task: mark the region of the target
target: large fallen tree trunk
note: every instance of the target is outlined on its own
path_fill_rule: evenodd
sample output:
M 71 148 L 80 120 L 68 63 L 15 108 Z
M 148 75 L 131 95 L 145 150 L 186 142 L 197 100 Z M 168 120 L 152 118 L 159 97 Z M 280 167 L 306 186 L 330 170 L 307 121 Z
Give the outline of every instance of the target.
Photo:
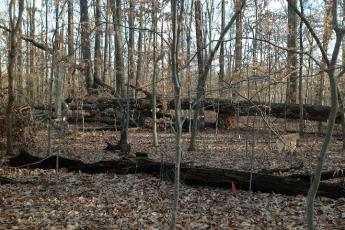
M 271 107 L 268 103 L 263 103 L 247 101 L 232 102 L 231 100 L 223 99 L 216 99 L 208 98 L 204 100 L 205 110 L 209 110 L 218 111 L 219 107 L 219 113 L 234 114 L 232 115 L 238 114 L 241 116 L 256 116 L 260 115 L 269 114 L 273 117 L 280 118 L 295 119 L 299 119 L 299 104 L 271 103 Z M 312 105 L 305 104 L 303 107 L 303 117 L 305 120 L 320 121 L 327 121 L 330 111 L 330 106 Z M 182 102 L 182 109 L 189 109 L 189 100 L 185 98 Z M 338 112 L 336 120 L 337 123 L 340 123 L 340 112 Z M 170 107 L 174 106 L 174 102 L 170 102 Z
M 60 157 L 59 160 L 60 167 L 73 171 L 88 173 L 134 173 L 146 173 L 154 175 L 160 175 L 161 170 L 163 170 L 163 175 L 168 179 L 173 179 L 174 169 L 174 164 L 168 163 L 161 164 L 161 163 L 152 161 L 147 158 L 133 158 L 110 161 L 103 161 L 87 164 L 77 160 L 72 160 Z M 232 170 L 206 167 L 193 167 L 181 166 L 181 179 L 184 184 L 219 187 L 230 189 L 233 182 L 238 189 L 249 190 L 249 185 L 250 173 Z M 252 181 L 252 191 L 271 192 L 289 195 L 307 194 L 309 187 L 309 180 L 298 179 L 288 176 L 284 177 L 254 173 Z M 33 156 L 22 150 L 18 156 L 10 159 L 10 165 L 16 167 L 25 165 L 30 168 L 54 169 L 56 166 L 56 156 L 52 156 L 45 159 Z M 319 188 L 318 195 L 333 198 L 345 197 L 345 193 L 344 189 L 341 185 L 321 183 Z
M 271 103 L 271 104 L 247 101 L 234 102 L 227 99 L 220 99 L 208 98 L 204 100 L 205 110 L 219 111 L 219 113 L 233 115 L 238 114 L 241 116 L 258 116 L 266 114 L 270 114 L 270 116 L 278 118 L 299 119 L 299 105 L 297 104 Z M 114 98 L 101 98 L 91 101 L 84 101 L 83 105 L 83 109 L 90 111 L 91 110 L 95 110 L 102 111 L 108 108 L 118 108 L 124 106 L 126 102 L 124 99 Z M 327 121 L 330 110 L 330 106 L 312 105 L 305 104 L 303 107 L 303 117 L 305 120 L 318 121 Z M 130 99 L 129 103 L 131 109 L 141 110 L 148 110 L 152 109 L 150 100 L 146 98 L 140 99 Z M 158 105 L 158 108 L 164 108 L 164 103 L 168 105 L 168 109 L 174 109 L 174 101 L 172 100 L 165 103 L 163 99 Z M 188 99 L 182 99 L 182 109 L 188 110 L 190 106 L 190 103 Z M 340 113 L 339 111 L 335 122 L 340 123 Z M 74 109 L 77 107 L 73 105 L 70 108 Z

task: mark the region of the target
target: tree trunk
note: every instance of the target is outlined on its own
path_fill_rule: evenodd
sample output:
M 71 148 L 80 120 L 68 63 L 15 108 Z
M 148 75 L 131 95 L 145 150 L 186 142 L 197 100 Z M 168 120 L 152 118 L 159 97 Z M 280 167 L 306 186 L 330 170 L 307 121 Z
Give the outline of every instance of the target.
M 15 0 L 11 0 L 9 7 L 10 26 L 11 30 L 10 35 L 9 33 L 10 39 L 9 38 L 10 45 L 9 43 L 10 48 L 8 54 L 8 99 L 6 111 L 6 133 L 7 145 L 6 149 L 7 155 L 13 155 L 13 134 L 12 130 L 13 118 L 13 111 L 12 111 L 15 98 L 14 97 L 13 87 L 14 75 L 14 69 L 16 60 L 17 50 L 17 35 L 21 22 L 22 24 L 22 19 L 24 7 L 24 0 L 19 0 L 18 9 L 18 16 L 15 22 L 15 16 L 13 15 L 13 11 L 15 12 L 17 11 L 12 9 L 15 7 Z
M 157 92 L 156 94 L 157 86 L 157 74 L 158 62 L 156 52 L 157 54 L 157 15 L 159 8 L 158 4 L 156 2 L 152 2 L 152 21 L 153 41 L 153 64 L 152 85 L 152 103 L 153 133 L 153 143 L 154 147 L 158 146 L 157 125 L 157 116 L 156 112 L 157 102 Z
M 117 96 L 125 98 L 125 93 L 124 76 L 124 72 L 123 47 L 122 42 L 123 42 L 121 22 L 122 18 L 121 1 L 122 0 L 111 0 L 112 2 L 113 23 L 114 27 L 115 47 L 115 60 L 116 82 L 116 94 Z
M 174 86 L 175 110 L 175 158 L 174 183 L 174 198 L 171 213 L 171 221 L 169 227 L 170 230 L 175 230 L 176 218 L 178 209 L 179 199 L 180 177 L 180 169 L 182 150 L 182 135 L 181 112 L 181 88 L 178 70 L 178 49 L 180 34 L 180 28 L 182 17 L 184 4 L 184 0 L 179 1 L 171 0 L 172 25 L 173 39 L 171 49 L 172 71 L 172 75 L 171 75 Z M 180 18 L 178 18 L 178 3 L 180 2 Z
M 124 66 L 123 53 L 124 55 L 122 41 L 123 41 L 122 32 L 121 21 L 122 19 L 121 0 L 112 0 L 113 22 L 114 26 L 115 38 L 115 55 L 116 63 L 115 61 L 116 67 L 115 65 L 116 73 L 116 95 L 123 98 L 127 98 L 126 106 L 122 107 L 123 111 L 123 117 L 122 119 L 124 128 L 121 129 L 121 134 L 119 142 L 119 146 L 121 147 L 123 155 L 128 155 L 130 150 L 128 142 L 128 119 L 129 115 L 128 108 L 129 107 L 128 102 L 128 89 L 126 95 L 124 80 Z
M 197 97 L 195 103 L 194 120 L 190 143 L 188 150 L 192 151 L 196 149 L 196 144 L 197 120 L 199 112 L 203 107 L 205 94 L 205 84 L 211 65 L 216 53 L 218 50 L 225 35 L 235 21 L 237 17 L 241 12 L 245 4 L 245 0 L 242 0 L 242 4 L 240 9 L 236 9 L 235 13 L 222 31 L 215 46 L 210 53 L 205 63 L 201 63 L 198 59 L 198 68 L 202 64 L 203 68 L 201 71 L 199 70 L 198 76 Z M 201 11 L 200 2 L 196 0 L 195 5 L 196 24 L 199 19 L 200 23 L 200 16 L 197 17 L 198 11 Z M 201 41 L 197 41 L 197 46 Z M 196 36 L 200 38 L 200 34 Z M 198 55 L 201 55 L 200 52 L 198 52 Z M 199 27 L 196 25 L 196 29 Z
M 194 151 L 196 147 L 196 137 L 199 121 L 200 116 L 200 112 L 203 107 L 203 100 L 205 93 L 205 87 L 206 79 L 202 78 L 204 70 L 204 62 L 203 51 L 204 47 L 203 40 L 202 29 L 201 31 L 202 25 L 202 19 L 201 17 L 202 13 L 201 2 L 200 0 L 196 0 L 195 3 L 195 28 L 197 47 L 198 72 L 197 93 L 197 100 L 199 99 L 201 100 L 196 102 L 196 106 L 194 112 L 193 119 L 193 123 L 190 144 L 189 149 L 190 151 Z
M 137 45 L 138 46 L 137 49 L 138 54 L 137 59 L 136 79 L 135 85 L 138 89 L 139 86 L 140 88 L 139 81 L 141 77 L 142 65 L 142 46 L 144 30 L 144 3 L 142 2 L 140 2 L 140 19 L 139 24 L 140 24 L 138 40 Z M 137 94 L 138 92 L 135 88 L 135 98 L 137 98 Z
M 76 85 L 75 80 L 73 76 L 73 74 L 75 66 L 75 62 L 74 53 L 75 55 L 74 46 L 74 27 L 73 10 L 74 6 L 73 4 L 73 0 L 68 0 L 68 5 L 67 20 L 68 25 L 67 26 L 67 35 L 68 55 L 69 59 L 67 73 L 68 77 L 68 81 L 71 89 L 67 93 L 68 96 L 72 97 L 76 95 Z
M 102 68 L 101 53 L 101 30 L 102 32 L 101 23 L 101 13 L 100 0 L 94 0 L 95 8 L 95 37 L 94 56 L 94 79 L 101 79 L 101 77 L 102 71 L 101 73 Z
M 220 49 L 219 64 L 219 84 L 219 97 L 222 98 L 224 89 L 223 90 L 224 84 L 224 74 L 225 76 L 224 69 L 224 41 L 222 41 Z M 225 22 L 225 0 L 222 0 L 221 3 L 221 31 L 224 30 Z
M 296 53 L 297 49 L 297 15 L 293 9 L 292 7 L 297 7 L 297 0 L 291 0 L 289 5 L 288 8 L 288 25 L 287 44 L 288 50 L 289 48 L 287 60 L 288 70 L 287 88 L 286 95 L 286 102 L 289 103 L 296 103 L 297 97 L 297 57 Z
M 299 134 L 302 138 L 304 135 L 304 128 L 303 109 L 303 84 L 302 86 L 303 78 L 302 80 L 303 74 L 303 24 L 302 20 L 300 20 L 299 31 L 299 44 L 300 52 L 301 52 L 299 56 L 299 103 L 300 107 L 299 108 L 300 112 L 299 125 Z M 303 2 L 302 0 L 301 0 L 299 2 L 302 15 L 303 13 L 304 15 Z
M 17 77 L 16 81 L 17 85 L 16 89 L 17 89 L 16 95 L 17 95 L 16 99 L 20 105 L 21 104 L 24 103 L 24 97 L 23 92 L 24 94 L 23 85 L 23 66 L 22 68 L 23 62 L 23 56 L 20 51 L 17 56 L 17 66 L 16 64 L 17 69 L 16 74 L 17 72 Z M 18 41 L 17 42 L 18 50 L 22 50 L 22 41 L 20 40 Z M 22 23 L 20 23 L 18 31 L 19 34 L 23 33 L 22 32 Z
M 341 120 L 342 132 L 343 142 L 342 149 L 345 150 L 345 117 L 344 100 L 343 101 L 344 96 L 343 91 L 339 90 L 338 91 L 338 96 L 340 100 L 339 101 L 339 105 L 341 113 L 341 117 L 342 121 Z M 345 44 L 343 41 L 342 46 L 342 65 L 345 66 Z M 345 0 L 343 0 L 342 5 L 343 3 L 343 12 L 345 12 Z M 340 82 L 344 82 L 344 75 L 342 76 L 340 76 Z M 345 21 L 345 14 L 343 14 L 343 21 Z
M 234 76 L 233 78 L 237 80 L 241 77 L 242 59 L 242 32 L 243 22 L 242 17 L 243 13 L 241 9 L 242 9 L 242 5 L 241 0 L 234 0 L 234 3 L 236 11 L 239 11 L 239 13 L 236 19 L 236 29 L 235 48 L 234 54 L 235 58 L 235 71 Z M 236 93 L 233 93 L 233 97 L 237 98 L 236 97 Z
M 329 79 L 330 84 L 331 100 L 331 109 L 328 121 L 325 139 L 322 144 L 319 156 L 317 159 L 317 164 L 315 170 L 314 177 L 311 183 L 307 198 L 307 211 L 306 209 L 307 216 L 306 220 L 308 229 L 314 229 L 314 203 L 317 192 L 320 184 L 322 168 L 327 154 L 328 147 L 331 141 L 332 135 L 337 114 L 338 99 L 337 92 L 337 78 L 340 76 L 335 76 L 335 71 L 341 46 L 345 33 L 345 29 L 338 26 L 337 11 L 338 6 L 336 1 L 330 2 L 332 8 L 331 15 L 331 28 L 334 29 L 336 35 L 336 39 L 333 50 L 332 55 L 330 60 L 328 59 L 326 50 L 322 48 L 320 42 L 318 42 L 318 47 L 322 54 L 323 60 L 327 65 L 327 72 Z M 318 39 L 315 34 L 315 32 L 311 29 L 309 24 L 309 29 L 315 37 L 315 39 Z M 302 14 L 301 19 L 305 20 Z M 293 9 L 297 12 L 296 8 Z M 308 22 L 304 21 L 306 24 Z
M 120 174 L 137 173 L 144 173 L 156 176 L 160 176 L 163 169 L 165 179 L 172 180 L 176 174 L 176 163 L 166 163 L 156 162 L 142 156 L 151 155 L 148 153 L 136 153 L 137 157 L 127 159 L 108 161 L 104 161 L 86 164 L 78 160 L 74 160 L 61 157 L 59 159 L 61 168 L 65 168 L 70 171 L 94 174 L 99 173 L 116 173 Z M 185 184 L 193 186 L 207 186 L 227 189 L 231 188 L 233 182 L 238 190 L 249 190 L 250 172 L 240 171 L 222 168 L 214 168 L 203 166 L 187 166 L 182 163 L 180 170 L 180 175 L 181 181 Z M 307 194 L 310 181 L 310 175 L 306 175 L 276 176 L 265 173 L 252 173 L 252 191 L 258 191 L 263 192 L 289 195 L 294 196 Z M 55 169 L 56 156 L 52 156 L 46 159 L 44 159 L 30 155 L 25 150 L 20 150 L 21 153 L 17 156 L 10 159 L 9 163 L 11 167 L 16 167 L 28 164 L 30 168 Z M 337 199 L 345 196 L 345 193 L 341 184 L 329 183 L 321 183 L 317 195 Z M 325 180 L 329 179 L 327 176 Z
M 332 29 L 332 3 L 330 2 L 331 3 L 327 3 L 326 10 L 326 14 L 324 20 L 324 25 L 323 42 L 322 47 L 325 51 L 327 54 L 329 42 L 331 37 Z M 324 83 L 327 73 L 325 69 L 327 66 L 324 59 L 321 62 L 321 70 L 320 77 L 319 88 L 317 92 L 317 97 L 318 103 L 319 105 L 323 105 L 324 89 Z M 321 121 L 318 125 L 318 130 L 319 134 L 322 134 L 322 125 Z
M 107 83 L 107 75 L 109 70 L 108 69 L 108 60 L 107 54 L 108 56 L 109 41 L 109 37 L 110 33 L 109 28 L 109 21 L 110 7 L 109 0 L 107 0 L 106 3 L 106 11 L 105 20 L 106 20 L 105 24 L 104 43 L 104 49 L 103 60 L 103 64 L 102 81 L 106 83 Z
M 27 94 L 26 95 L 29 100 L 31 103 L 35 102 L 34 87 L 35 87 L 34 82 L 34 73 L 35 75 L 34 68 L 34 59 L 35 61 L 34 54 L 34 50 L 35 50 L 34 46 L 28 44 L 29 49 L 28 62 L 28 70 L 27 81 L 26 90 Z M 34 37 L 35 35 L 35 11 L 36 13 L 35 5 L 35 1 L 32 1 L 32 6 L 27 8 L 28 12 L 30 29 L 29 30 L 30 37 Z
M 94 81 L 94 77 L 92 73 L 91 58 L 91 48 L 90 37 L 91 31 L 89 19 L 88 8 L 88 0 L 80 0 L 80 36 L 81 49 L 82 57 L 83 75 L 84 75 L 86 81 L 86 85 L 88 92 L 95 86 Z

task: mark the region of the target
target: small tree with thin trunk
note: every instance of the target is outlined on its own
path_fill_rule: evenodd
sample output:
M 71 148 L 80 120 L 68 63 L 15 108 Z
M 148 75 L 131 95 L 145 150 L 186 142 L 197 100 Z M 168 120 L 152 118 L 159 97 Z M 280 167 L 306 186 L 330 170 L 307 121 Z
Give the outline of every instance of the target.
M 242 0 L 241 7 L 236 9 L 235 13 L 232 17 L 228 23 L 221 32 L 221 33 L 216 44 L 209 54 L 206 60 L 202 63 L 198 59 L 198 75 L 197 92 L 197 96 L 194 107 L 195 109 L 193 119 L 193 124 L 190 143 L 188 151 L 194 151 L 196 148 L 196 137 L 197 129 L 198 115 L 203 106 L 203 102 L 205 97 L 205 84 L 211 65 L 216 53 L 218 50 L 222 42 L 224 37 L 228 31 L 234 23 L 239 14 L 241 13 L 246 1 Z M 198 1 L 196 1 L 195 6 L 196 14 L 200 8 L 198 5 Z M 199 56 L 201 51 L 201 50 L 197 50 Z M 198 37 L 197 40 L 198 43 Z
M 325 50 L 321 43 L 319 38 L 311 26 L 309 22 L 301 12 L 299 12 L 297 8 L 292 6 L 291 2 L 292 1 L 288 0 L 288 4 L 293 7 L 292 8 L 298 15 L 306 26 L 311 34 L 315 40 L 320 51 L 322 55 L 323 62 L 325 63 L 325 71 L 327 72 L 330 83 L 331 99 L 331 109 L 329 117 L 326 131 L 326 135 L 322 144 L 315 171 L 313 175 L 314 177 L 310 186 L 307 198 L 307 208 L 306 212 L 307 216 L 307 228 L 310 230 L 314 229 L 314 203 L 317 191 L 320 183 L 321 175 L 322 168 L 324 164 L 327 152 L 331 139 L 337 113 L 338 101 L 337 82 L 337 78 L 345 73 L 345 68 L 340 73 L 336 75 L 335 72 L 337 62 L 341 46 L 342 41 L 345 34 L 345 27 L 339 27 L 337 20 L 337 15 L 338 2 L 337 0 L 333 0 L 332 5 L 332 16 L 331 25 L 336 35 L 336 39 L 332 54 L 330 59 L 329 59 Z
M 181 13 L 183 10 L 183 2 L 171 0 L 172 26 L 173 35 L 173 39 L 171 49 L 171 54 L 172 66 L 171 64 L 172 71 L 172 75 L 171 75 L 174 86 L 175 110 L 175 126 L 176 130 L 175 135 L 175 166 L 174 189 L 174 199 L 171 214 L 171 220 L 169 228 L 171 230 L 175 229 L 176 219 L 178 207 L 179 193 L 180 174 L 180 170 L 181 154 L 182 154 L 181 147 L 182 132 L 181 113 L 181 86 L 178 71 L 178 48 L 181 20 L 181 15 L 179 20 L 178 17 L 178 2 L 181 6 Z

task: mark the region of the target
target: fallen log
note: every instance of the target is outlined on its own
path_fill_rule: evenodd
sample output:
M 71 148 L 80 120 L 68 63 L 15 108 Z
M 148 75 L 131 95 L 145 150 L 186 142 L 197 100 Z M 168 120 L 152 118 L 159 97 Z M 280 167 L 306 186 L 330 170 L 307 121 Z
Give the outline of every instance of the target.
M 204 109 L 206 110 L 219 111 L 220 114 L 224 114 L 233 115 L 238 114 L 241 116 L 257 116 L 270 114 L 270 116 L 278 118 L 299 119 L 299 104 L 272 103 L 269 105 L 268 103 L 264 103 L 245 101 L 234 102 L 228 99 L 205 98 L 204 103 Z M 94 101 L 85 101 L 83 105 L 83 109 L 88 110 L 93 110 L 102 111 L 108 108 L 123 108 L 126 104 L 126 100 L 119 98 L 99 98 Z M 318 121 L 327 121 L 330 110 L 330 106 L 314 105 L 305 104 L 303 107 L 303 117 L 305 120 Z M 150 100 L 146 98 L 136 99 L 129 99 L 129 105 L 131 110 L 135 109 L 141 111 L 145 110 L 150 111 L 152 107 Z M 188 99 L 182 99 L 182 109 L 188 110 L 190 106 L 190 103 Z M 168 109 L 174 109 L 174 101 L 172 100 L 168 102 Z M 338 112 L 336 122 L 340 124 L 340 112 Z M 157 104 L 157 108 L 163 108 L 163 101 Z M 70 105 L 72 109 L 76 106 Z
M 83 101 L 82 109 L 87 110 L 89 111 L 92 110 L 97 110 L 101 111 L 106 109 L 109 108 L 113 108 L 124 109 L 126 106 L 127 101 L 126 99 L 118 98 L 105 97 L 101 97 L 93 100 L 87 100 Z M 144 98 L 137 99 L 131 98 L 129 100 L 129 107 L 132 109 L 145 110 L 149 110 L 152 108 L 151 104 L 151 100 Z M 69 108 L 73 110 L 81 109 L 81 108 L 74 103 L 73 103 L 69 105 Z
M 147 158 L 140 157 L 109 161 L 104 161 L 88 164 L 82 162 L 78 160 L 73 160 L 60 157 L 59 160 L 60 167 L 73 171 L 88 173 L 117 173 L 121 174 L 128 173 L 145 173 L 159 176 L 162 169 L 166 179 L 174 180 L 174 164 L 168 163 L 163 164 L 151 160 Z M 181 181 L 186 184 L 194 186 L 209 186 L 230 189 L 233 182 L 237 188 L 243 190 L 249 190 L 250 173 L 226 169 L 206 167 L 195 167 L 181 166 Z M 270 192 L 289 195 L 307 194 L 309 187 L 309 181 L 286 176 L 285 177 L 254 173 L 252 179 L 252 191 Z M 25 165 L 30 168 L 54 169 L 56 166 L 56 156 L 52 156 L 44 159 L 31 155 L 22 149 L 19 155 L 9 159 L 10 165 L 14 167 Z M 345 197 L 344 187 L 339 184 L 333 184 L 321 183 L 317 195 L 333 198 Z
M 271 107 L 268 103 L 264 103 L 245 101 L 234 102 L 227 99 L 220 99 L 208 98 L 204 100 L 204 109 L 207 110 L 218 111 L 219 107 L 219 113 L 223 113 L 231 115 L 239 114 L 241 116 L 255 116 L 266 115 L 270 114 L 271 117 L 293 119 L 299 119 L 299 104 L 272 103 L 271 102 Z M 305 120 L 318 121 L 327 121 L 330 111 L 330 106 L 313 105 L 305 104 L 303 106 L 303 117 Z M 183 109 L 189 109 L 190 103 L 188 99 L 183 99 L 181 105 Z M 337 123 L 340 123 L 340 112 L 338 112 L 336 120 Z M 174 108 L 174 101 L 169 101 L 170 108 Z

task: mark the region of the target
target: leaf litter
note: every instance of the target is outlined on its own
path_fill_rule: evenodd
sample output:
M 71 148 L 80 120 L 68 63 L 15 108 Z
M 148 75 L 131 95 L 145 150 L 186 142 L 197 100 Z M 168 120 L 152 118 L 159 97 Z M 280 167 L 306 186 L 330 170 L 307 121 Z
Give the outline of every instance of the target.
M 173 192 L 173 184 L 150 175 L 138 174 L 121 175 L 113 174 L 89 174 L 68 172 L 62 168 L 59 174 L 58 184 L 55 183 L 55 170 L 1 168 L 0 177 L 15 179 L 17 183 L 0 185 L 0 229 L 166 229 L 169 223 Z M 204 187 L 191 187 L 182 184 L 177 222 L 177 229 L 305 229 L 305 196 L 294 197 L 277 194 L 243 191 L 232 192 L 230 187 L 228 190 Z M 246 133 L 241 133 L 242 139 L 238 138 L 238 133 L 221 132 L 217 135 L 206 131 L 198 135 L 198 151 L 191 152 L 183 151 L 183 161 L 193 165 L 202 165 L 248 171 L 250 163 L 244 140 Z M 57 151 L 60 142 L 62 156 L 87 162 L 118 159 L 118 154 L 104 151 L 105 141 L 116 143 L 120 133 L 104 131 L 100 134 L 91 132 L 76 132 L 71 136 L 53 139 L 53 152 Z M 166 132 L 159 133 L 160 146 L 155 153 L 151 141 L 152 135 L 147 130 L 129 135 L 133 151 L 149 152 L 149 157 L 155 160 L 174 161 L 174 135 Z M 315 209 L 317 229 L 342 229 L 345 224 L 345 198 L 334 200 L 320 197 L 316 199 Z M 292 162 L 277 154 L 277 150 L 268 148 L 267 143 L 259 139 L 255 145 L 254 170 L 273 169 L 278 166 L 283 168 L 291 166 Z M 306 137 L 299 153 L 293 161 L 303 161 L 304 167 L 288 173 L 306 173 L 314 166 L 321 138 Z M 334 140 L 330 149 L 330 156 L 324 170 L 344 167 L 344 159 L 340 150 L 341 144 Z M 39 156 L 46 156 L 45 132 L 40 132 L 37 136 L 36 145 L 29 151 Z M 183 134 L 183 150 L 188 148 L 188 134 Z

